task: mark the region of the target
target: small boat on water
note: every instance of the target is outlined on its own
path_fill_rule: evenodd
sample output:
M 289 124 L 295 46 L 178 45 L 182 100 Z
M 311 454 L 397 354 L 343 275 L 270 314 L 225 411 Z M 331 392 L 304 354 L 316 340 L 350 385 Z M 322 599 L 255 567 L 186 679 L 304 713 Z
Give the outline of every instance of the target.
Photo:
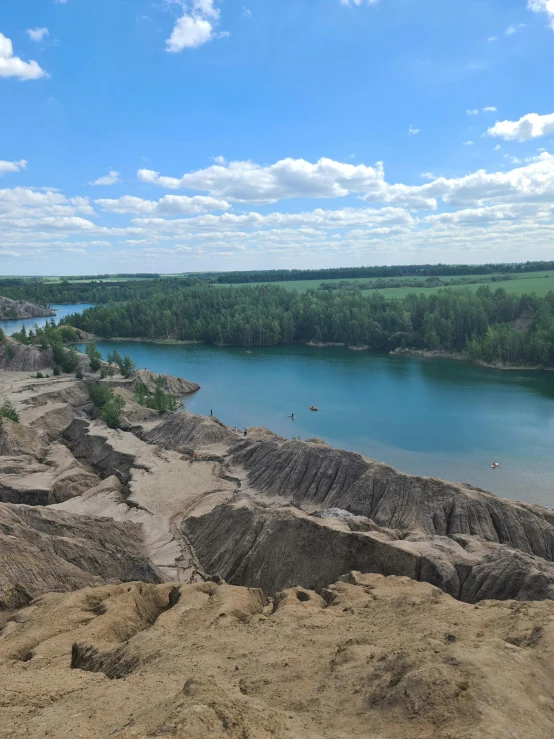
M 500 466 L 498 462 L 494 462 L 491 464 L 491 468 L 495 469 Z
M 312 405 L 309 409 L 314 412 L 318 412 L 318 408 Z

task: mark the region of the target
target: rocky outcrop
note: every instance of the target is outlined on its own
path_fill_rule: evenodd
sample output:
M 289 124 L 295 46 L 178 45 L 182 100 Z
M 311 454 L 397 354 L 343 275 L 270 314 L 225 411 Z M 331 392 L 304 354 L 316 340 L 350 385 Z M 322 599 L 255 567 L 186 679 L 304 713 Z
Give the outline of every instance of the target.
M 158 374 L 145 369 L 140 369 L 133 373 L 131 377 L 125 379 L 118 377 L 109 380 L 110 384 L 115 387 L 121 387 L 133 390 L 137 384 L 142 384 L 149 393 L 153 393 L 157 386 L 157 382 L 161 379 L 163 389 L 174 397 L 178 398 L 197 391 L 201 388 L 198 384 L 185 379 L 165 374 Z
M 223 443 L 229 443 L 237 440 L 237 434 L 214 417 L 199 416 L 185 411 L 179 411 L 170 415 L 170 416 L 142 435 L 143 439 L 149 443 L 158 445 L 164 448 L 183 452 L 187 452 L 202 447 Z
M 319 591 L 352 569 L 384 575 L 398 575 L 430 583 L 457 599 L 472 603 L 487 599 L 543 600 L 554 599 L 554 564 L 500 545 L 481 541 L 469 536 L 452 538 L 417 534 L 403 535 L 395 531 L 378 530 L 369 522 L 364 532 L 359 520 L 350 527 L 343 516 L 338 519 L 344 525 L 335 527 L 332 521 L 312 517 L 292 508 L 273 508 L 244 500 L 238 502 L 219 505 L 205 515 L 184 519 L 182 526 L 204 569 L 234 584 L 260 588 L 269 594 L 295 585 Z
M 36 317 L 53 317 L 56 315 L 53 310 L 35 305 L 22 300 L 16 301 L 0 296 L 0 320 L 11 319 L 24 319 Z
M 12 371 L 37 372 L 52 367 L 52 353 L 51 349 L 42 349 L 37 346 L 31 345 L 24 345 L 14 340 L 9 337 L 5 337 L 0 343 L 0 369 Z
M 116 449 L 103 433 L 94 433 L 94 429 L 88 421 L 80 419 L 74 419 L 64 434 L 64 440 L 76 458 L 85 460 L 97 470 L 102 476 L 109 476 L 114 475 L 124 484 L 129 481 L 130 471 L 133 466 L 140 467 L 140 462 L 137 462 L 133 454 Z
M 0 504 L 0 610 L 18 607 L 40 594 L 53 591 L 66 591 L 112 581 L 143 580 L 149 582 L 159 582 L 160 578 L 145 554 L 142 528 L 132 523 L 118 523 L 106 519 L 77 516 L 40 507 Z
M 80 494 L 99 483 L 99 478 L 80 464 L 66 447 L 56 442 L 52 443 L 46 432 L 5 419 L 0 434 L 0 502 L 33 505 L 45 505 L 64 501 Z
M 245 469 L 250 488 L 263 494 L 286 499 L 307 509 L 336 507 L 369 518 L 380 526 L 441 536 L 468 535 L 509 546 L 550 561 L 554 560 L 554 511 L 509 501 L 468 485 L 452 483 L 437 479 L 407 475 L 357 454 L 306 442 L 286 442 L 275 437 L 268 440 L 241 440 L 231 450 L 230 457 L 234 466 Z

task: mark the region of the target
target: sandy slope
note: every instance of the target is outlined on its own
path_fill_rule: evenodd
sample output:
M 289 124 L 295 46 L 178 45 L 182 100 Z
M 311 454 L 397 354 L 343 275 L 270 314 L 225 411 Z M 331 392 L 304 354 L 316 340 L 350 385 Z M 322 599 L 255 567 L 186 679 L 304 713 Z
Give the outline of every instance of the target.
M 123 585 L 43 596 L 32 607 L 19 611 L 0 636 L 0 737 L 24 739 L 106 739 L 115 735 L 123 739 L 170 736 L 185 739 L 356 738 L 375 739 L 550 739 L 554 731 L 554 603 L 462 604 L 429 585 L 402 578 L 356 575 L 331 587 L 320 596 L 308 591 L 289 590 L 265 604 L 260 591 L 210 582 L 184 586 Z

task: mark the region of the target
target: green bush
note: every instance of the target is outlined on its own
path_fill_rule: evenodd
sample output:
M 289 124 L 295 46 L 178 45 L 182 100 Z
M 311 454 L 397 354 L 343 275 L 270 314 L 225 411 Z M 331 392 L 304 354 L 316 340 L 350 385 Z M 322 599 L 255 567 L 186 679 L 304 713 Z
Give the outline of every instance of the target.
M 120 426 L 121 418 L 121 413 L 125 405 L 125 400 L 120 396 L 114 394 L 110 401 L 103 406 L 100 411 L 100 415 L 102 419 L 110 428 L 117 428 Z
M 94 372 L 101 368 L 101 361 L 102 357 L 95 344 L 92 343 L 87 345 L 85 352 L 90 362 L 91 371 Z
M 55 376 L 59 376 L 60 374 L 60 369 L 58 365 L 56 363 L 53 367 L 53 375 Z
M 119 427 L 121 420 L 121 413 L 125 405 L 125 401 L 121 396 L 115 395 L 109 385 L 105 383 L 96 383 L 89 386 L 89 394 L 93 403 L 100 411 L 100 416 L 105 423 L 111 428 L 115 428 Z
M 36 377 L 37 379 L 41 379 L 45 376 L 40 372 L 37 372 Z
M 113 392 L 109 385 L 102 383 L 96 383 L 89 386 L 89 394 L 92 402 L 97 408 L 101 408 L 113 398 Z
M 129 356 L 123 357 L 115 350 L 108 355 L 107 360 L 110 365 L 115 365 L 119 368 L 119 372 L 127 379 L 135 370 L 136 366 Z
M 163 385 L 163 379 L 159 376 L 156 380 L 156 387 L 153 394 L 149 393 L 146 387 L 143 383 L 137 383 L 135 387 L 134 395 L 136 402 L 143 406 L 159 411 L 164 412 L 176 411 L 180 405 L 172 395 L 164 390 Z
M 19 424 L 19 415 L 9 400 L 6 399 L 0 408 L 0 420 L 5 418 L 13 421 Z

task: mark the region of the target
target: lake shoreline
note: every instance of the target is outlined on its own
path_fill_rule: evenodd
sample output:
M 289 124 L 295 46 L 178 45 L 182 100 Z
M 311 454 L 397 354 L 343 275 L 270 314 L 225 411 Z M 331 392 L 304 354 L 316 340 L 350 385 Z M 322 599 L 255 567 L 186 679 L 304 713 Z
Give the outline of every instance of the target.
M 397 349 L 389 352 L 390 355 L 396 356 L 400 355 L 413 357 L 423 359 L 433 359 L 458 361 L 486 368 L 507 371 L 536 371 L 553 372 L 554 368 L 545 367 L 540 365 L 508 365 L 500 363 L 488 363 L 481 360 L 473 360 L 461 353 L 449 352 L 438 350 Z
M 490 369 L 509 371 L 553 372 L 554 368 L 537 365 L 507 365 L 499 363 L 489 363 L 479 360 L 472 360 L 462 353 L 449 352 L 438 350 L 398 349 L 388 351 L 390 356 L 407 356 L 421 359 L 446 360 L 461 362 Z M 160 345 L 212 345 L 220 348 L 236 346 L 224 344 L 211 344 L 197 340 L 157 339 L 144 338 L 120 337 L 106 338 L 96 336 L 87 340 L 82 340 L 74 343 L 94 343 L 99 341 L 145 343 Z M 343 348 L 349 351 L 361 352 L 366 351 L 377 351 L 366 345 L 348 346 L 341 342 L 295 342 L 288 344 L 270 345 L 274 346 L 305 346 L 313 348 Z M 267 348 L 255 346 L 250 347 L 245 346 L 237 348 L 254 349 Z

